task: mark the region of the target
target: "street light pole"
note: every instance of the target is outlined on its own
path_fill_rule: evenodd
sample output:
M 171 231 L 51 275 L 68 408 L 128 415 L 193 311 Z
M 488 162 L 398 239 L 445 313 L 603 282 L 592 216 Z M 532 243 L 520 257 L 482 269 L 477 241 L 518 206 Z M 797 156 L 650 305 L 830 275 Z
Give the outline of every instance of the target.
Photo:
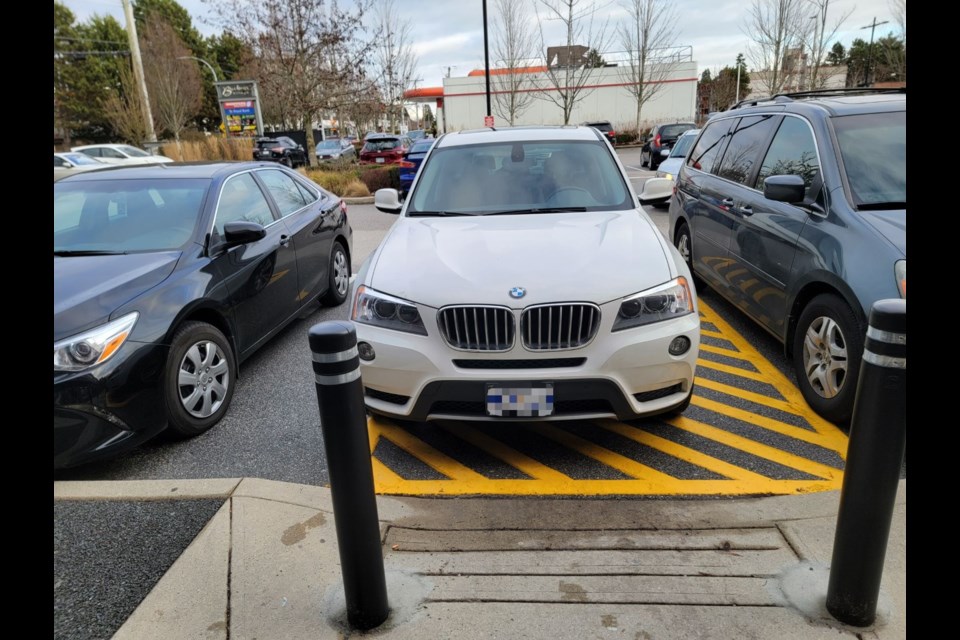
M 200 58 L 192 56 L 182 56 L 177 58 L 179 60 L 194 60 L 199 62 L 205 65 L 210 71 L 212 75 L 214 83 L 219 82 L 218 77 L 214 68 L 209 62 Z
M 877 22 L 875 17 L 870 25 L 863 26 L 860 30 L 870 28 L 871 31 L 870 43 L 868 49 L 868 56 L 865 74 L 864 86 L 868 86 L 871 84 L 870 77 L 871 79 L 874 36 L 875 27 L 881 25 L 886 24 L 890 21 Z

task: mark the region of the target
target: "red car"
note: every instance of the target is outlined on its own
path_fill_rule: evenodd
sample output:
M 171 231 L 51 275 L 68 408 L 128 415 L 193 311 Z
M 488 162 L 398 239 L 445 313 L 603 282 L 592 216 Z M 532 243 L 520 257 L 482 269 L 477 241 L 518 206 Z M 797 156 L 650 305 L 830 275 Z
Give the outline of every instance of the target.
M 376 134 L 367 137 L 360 153 L 360 164 L 399 164 L 412 145 L 412 141 L 405 135 L 383 134 Z

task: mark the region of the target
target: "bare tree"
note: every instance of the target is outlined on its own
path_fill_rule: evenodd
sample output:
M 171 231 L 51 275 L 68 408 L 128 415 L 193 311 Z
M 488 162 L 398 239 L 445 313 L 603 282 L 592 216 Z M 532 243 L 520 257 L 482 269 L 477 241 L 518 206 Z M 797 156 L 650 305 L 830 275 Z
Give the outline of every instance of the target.
M 273 103 L 272 110 L 292 119 L 305 133 L 308 159 L 315 157 L 314 122 L 322 115 L 331 111 L 338 100 L 355 89 L 365 76 L 365 62 L 377 35 L 364 32 L 364 19 L 373 0 L 350 0 L 348 9 L 342 9 L 336 0 L 203 0 L 213 5 L 221 23 L 244 41 L 251 48 L 255 60 L 249 68 L 256 71 L 261 98 L 266 103 Z
M 828 26 L 828 10 L 830 0 L 808 0 L 810 7 L 815 13 L 807 18 L 814 23 L 812 36 L 807 39 L 807 46 L 810 58 L 808 62 L 808 88 L 813 89 L 820 89 L 824 87 L 827 78 L 821 72 L 821 68 L 824 64 L 836 35 L 843 24 L 851 15 L 854 8 L 848 10 Z
M 412 25 L 408 19 L 401 19 L 398 15 L 394 0 L 380 0 L 376 13 L 376 22 L 379 34 L 374 52 L 374 65 L 378 70 L 380 90 L 386 102 L 391 130 L 396 129 L 396 124 L 403 110 L 403 93 L 412 83 L 416 72 L 417 58 L 412 49 Z
M 679 63 L 678 57 L 668 55 L 669 48 L 673 47 L 678 34 L 676 28 L 678 15 L 670 0 L 627 0 L 622 4 L 629 17 L 619 28 L 621 46 L 628 56 L 628 65 L 621 68 L 621 75 L 627 90 L 633 97 L 636 105 L 635 128 L 639 131 L 641 127 L 641 117 L 643 106 L 657 95 L 664 86 L 663 82 L 673 73 Z
M 106 118 L 123 139 L 139 147 L 146 140 L 153 131 L 153 127 L 148 127 L 144 117 L 143 100 L 131 64 L 119 65 L 119 75 L 120 85 L 117 93 L 112 93 L 104 100 L 103 107 Z
M 179 146 L 181 134 L 189 123 L 199 112 L 202 105 L 203 83 L 197 63 L 186 58 L 192 54 L 175 30 L 157 13 L 148 15 L 141 45 L 144 64 L 144 73 L 148 86 L 152 112 L 161 129 L 172 135 Z
M 526 3 L 522 0 L 496 0 L 498 30 L 494 42 L 494 57 L 502 71 L 490 78 L 495 91 L 493 107 L 496 115 L 508 121 L 511 127 L 533 101 L 529 76 L 523 69 L 528 66 L 535 50 L 535 35 L 530 26 L 529 15 L 525 9 Z
M 749 13 L 749 27 L 745 33 L 752 41 L 747 48 L 747 55 L 758 72 L 756 80 L 759 87 L 771 95 L 781 93 L 785 88 L 794 83 L 801 70 L 801 53 L 803 29 L 802 21 L 806 20 L 804 0 L 753 0 Z
M 546 17 L 541 19 L 539 8 L 536 12 L 540 26 L 539 37 L 541 47 L 547 55 L 546 71 L 548 90 L 541 94 L 543 98 L 552 102 L 563 111 L 563 124 L 569 124 L 574 107 L 593 91 L 587 87 L 596 69 L 587 64 L 586 56 L 589 50 L 604 51 L 607 43 L 608 20 L 596 25 L 595 18 L 598 7 L 590 0 L 539 0 Z M 544 20 L 559 20 L 564 27 L 565 39 L 563 50 L 550 57 L 542 27 Z

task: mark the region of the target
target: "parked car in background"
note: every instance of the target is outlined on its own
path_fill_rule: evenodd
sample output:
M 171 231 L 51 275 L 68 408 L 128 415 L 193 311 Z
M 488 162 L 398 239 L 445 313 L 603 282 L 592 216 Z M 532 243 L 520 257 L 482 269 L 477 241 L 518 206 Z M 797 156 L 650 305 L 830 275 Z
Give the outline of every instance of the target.
M 400 189 L 401 196 L 404 197 L 408 193 L 420 166 L 427 153 L 432 147 L 436 140 L 435 138 L 425 138 L 414 142 L 408 152 L 404 155 L 400 165 L 399 173 Z
M 420 140 L 425 138 L 430 137 L 426 130 L 411 130 L 406 133 L 407 137 L 414 141 Z
M 599 121 L 591 121 L 580 123 L 584 126 L 590 126 L 602 132 L 608 140 L 612 146 L 616 146 L 616 133 L 612 125 L 609 121 L 597 120 Z
M 641 149 L 641 166 L 655 171 L 660 163 L 668 157 L 671 147 L 683 132 L 697 128 L 696 124 L 692 122 L 672 122 L 658 124 L 653 127 L 645 140 Z
M 291 168 L 301 167 L 307 165 L 307 156 L 303 146 L 287 136 L 279 136 L 277 137 L 266 137 L 257 139 L 253 150 L 252 159 L 256 160 L 277 162 Z
M 360 164 L 399 164 L 412 144 L 412 140 L 406 136 L 389 134 L 374 134 L 367 137 L 360 153 Z
M 837 424 L 846 424 L 852 415 L 870 311 L 876 300 L 906 298 L 906 95 L 905 90 L 853 89 L 791 94 L 744 102 L 706 122 L 680 172 L 669 210 L 670 235 L 692 272 L 778 339 L 793 362 L 799 389 L 812 409 Z
M 106 168 L 111 166 L 92 157 L 78 152 L 63 152 L 61 153 L 54 153 L 54 177 L 56 178 L 81 172 Z
M 684 132 L 677 140 L 671 149 L 669 154 L 666 159 L 661 162 L 656 172 L 656 177 L 661 178 L 666 178 L 675 181 L 687 155 L 692 147 L 697 135 L 699 134 L 700 129 L 691 129 Z
M 344 201 L 295 172 L 274 163 L 214 162 L 156 167 L 118 168 L 69 176 L 54 182 L 54 469 L 110 457 L 136 446 L 165 429 L 177 437 L 192 437 L 207 431 L 225 415 L 232 399 L 240 365 L 265 342 L 319 300 L 328 305 L 341 305 L 348 296 L 352 234 Z
M 317 158 L 320 163 L 351 162 L 355 162 L 358 158 L 356 150 L 352 142 L 344 138 L 328 138 L 319 143 L 316 148 L 316 154 Z
M 688 267 L 638 204 L 626 173 L 608 143 L 591 127 L 555 127 L 484 129 L 445 134 L 432 146 L 408 197 L 402 204 L 395 189 L 381 189 L 374 194 L 377 209 L 400 216 L 356 277 L 352 308 L 367 408 L 399 420 L 460 420 L 515 421 L 611 417 L 622 419 L 682 412 L 690 403 L 700 338 L 700 321 Z
M 71 148 L 71 151 L 85 154 L 107 164 L 119 164 L 123 165 L 138 164 L 157 164 L 174 162 L 171 158 L 161 155 L 154 155 L 142 149 L 127 144 L 95 144 L 91 145 L 83 145 Z

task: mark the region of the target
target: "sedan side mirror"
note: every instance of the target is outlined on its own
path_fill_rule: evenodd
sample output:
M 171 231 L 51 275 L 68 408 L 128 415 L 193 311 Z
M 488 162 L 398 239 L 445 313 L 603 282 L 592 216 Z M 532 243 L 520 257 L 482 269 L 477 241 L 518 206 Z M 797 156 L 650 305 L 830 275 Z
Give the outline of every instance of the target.
M 774 175 L 766 178 L 764 182 L 764 197 L 770 200 L 792 204 L 797 204 L 803 202 L 805 194 L 805 185 L 804 180 L 801 176 L 795 175 Z
M 231 246 L 250 243 L 261 239 L 266 236 L 266 231 L 264 227 L 257 223 L 245 221 L 234 221 L 228 222 L 224 225 L 224 239 L 227 245 Z
M 376 208 L 382 212 L 394 214 L 398 214 L 402 208 L 397 190 L 392 188 L 384 188 L 376 190 L 374 203 Z

